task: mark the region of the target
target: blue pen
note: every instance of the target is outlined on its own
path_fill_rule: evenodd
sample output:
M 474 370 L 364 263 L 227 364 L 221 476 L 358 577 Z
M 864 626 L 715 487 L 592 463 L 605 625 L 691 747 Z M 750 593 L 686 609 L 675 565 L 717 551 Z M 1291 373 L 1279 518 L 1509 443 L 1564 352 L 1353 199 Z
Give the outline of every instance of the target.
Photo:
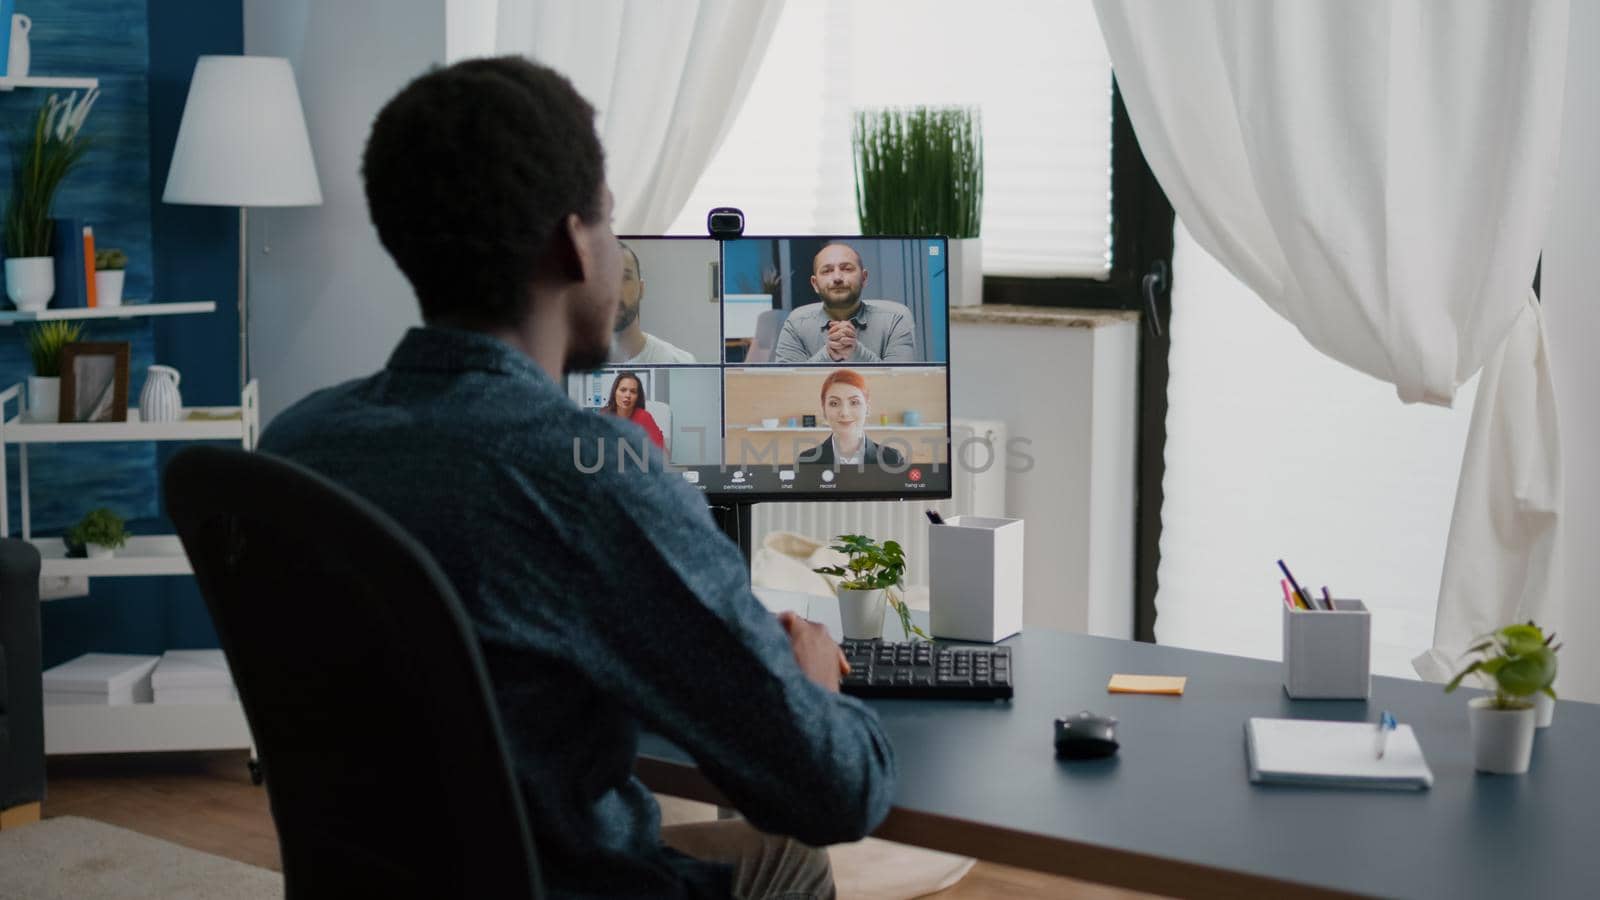
M 1380 759 L 1384 758 L 1388 734 L 1397 728 L 1397 721 L 1390 712 L 1385 710 L 1381 714 L 1377 724 L 1377 728 L 1375 750 L 1376 758 Z

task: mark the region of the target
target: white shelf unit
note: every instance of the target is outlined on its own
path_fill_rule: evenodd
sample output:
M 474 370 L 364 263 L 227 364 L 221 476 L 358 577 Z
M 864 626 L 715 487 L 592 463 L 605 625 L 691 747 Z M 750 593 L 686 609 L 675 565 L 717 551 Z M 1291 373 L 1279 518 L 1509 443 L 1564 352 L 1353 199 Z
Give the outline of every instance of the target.
M 45 731 L 45 751 L 47 755 L 235 749 L 254 747 L 241 703 L 185 705 L 146 703 L 119 706 L 101 705 L 48 705 L 44 707 Z
M 0 326 L 43 321 L 101 319 L 124 319 L 140 317 L 209 313 L 215 311 L 216 305 L 214 301 L 195 301 L 191 302 L 127 303 L 110 307 L 50 308 L 40 311 L 0 310 Z
M 17 88 L 55 89 L 62 90 L 92 90 L 99 86 L 98 78 L 91 77 L 49 76 L 25 76 L 16 78 L 10 77 L 0 77 L 0 91 L 10 91 Z
M 31 537 L 28 449 L 31 444 L 101 442 L 238 440 L 245 449 L 253 449 L 259 432 L 258 383 L 252 380 L 243 389 L 238 407 L 185 407 L 182 420 L 171 422 L 142 422 L 135 407 L 128 410 L 128 421 L 108 423 L 69 423 L 30 421 L 21 411 L 23 386 L 20 382 L 0 392 L 0 537 L 10 536 L 8 475 L 4 463 L 6 446 L 18 445 L 22 537 L 40 549 L 42 577 L 80 577 L 143 576 L 192 574 L 192 568 L 177 535 L 131 536 L 111 559 L 69 558 L 63 539 Z M 124 706 L 74 705 L 45 707 L 45 747 L 47 755 L 176 751 L 250 748 L 253 744 L 241 704 L 234 704 L 181 705 L 144 703 Z
M 140 422 L 137 408 L 129 408 L 126 422 L 70 423 L 29 421 L 20 410 L 23 384 L 15 384 L 0 393 L 0 460 L 8 443 L 18 445 L 22 538 L 32 541 L 40 550 L 42 558 L 41 576 L 130 576 L 186 574 L 193 572 L 176 535 L 135 536 L 110 559 L 68 558 L 61 538 L 32 538 L 28 446 L 39 443 L 238 440 L 246 451 L 254 448 L 259 431 L 259 384 L 252 379 L 241 393 L 241 404 L 236 407 L 185 407 L 182 420 L 170 422 Z M 0 464 L 0 537 L 10 537 L 8 473 Z M 7 407 L 15 401 L 20 412 L 10 416 Z

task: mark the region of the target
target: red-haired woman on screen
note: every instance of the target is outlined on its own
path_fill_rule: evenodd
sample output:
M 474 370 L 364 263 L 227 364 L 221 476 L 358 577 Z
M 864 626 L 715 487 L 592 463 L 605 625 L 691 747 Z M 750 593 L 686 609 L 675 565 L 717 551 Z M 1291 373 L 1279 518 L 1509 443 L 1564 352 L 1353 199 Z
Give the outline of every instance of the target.
M 904 464 L 903 455 L 894 448 L 880 445 L 866 437 L 865 429 L 870 413 L 870 393 L 865 378 L 852 369 L 838 369 L 829 374 L 822 384 L 820 395 L 823 419 L 832 431 L 830 437 L 817 447 L 802 453 L 796 460 L 800 463 L 818 463 L 830 465 L 876 464 L 895 466 Z

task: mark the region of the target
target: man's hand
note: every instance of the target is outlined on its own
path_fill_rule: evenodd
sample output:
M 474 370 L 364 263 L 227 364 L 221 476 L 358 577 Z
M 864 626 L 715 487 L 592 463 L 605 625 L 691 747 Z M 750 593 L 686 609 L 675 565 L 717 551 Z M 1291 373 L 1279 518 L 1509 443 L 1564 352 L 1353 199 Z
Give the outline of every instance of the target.
M 845 320 L 829 322 L 827 338 L 827 348 L 829 356 L 836 361 L 846 361 L 853 358 L 856 345 L 856 330 L 852 321 Z
M 804 618 L 791 611 L 782 611 L 777 617 L 788 636 L 796 659 L 807 678 L 826 690 L 837 693 L 841 676 L 850 672 L 850 666 L 840 647 L 834 642 L 823 625 Z

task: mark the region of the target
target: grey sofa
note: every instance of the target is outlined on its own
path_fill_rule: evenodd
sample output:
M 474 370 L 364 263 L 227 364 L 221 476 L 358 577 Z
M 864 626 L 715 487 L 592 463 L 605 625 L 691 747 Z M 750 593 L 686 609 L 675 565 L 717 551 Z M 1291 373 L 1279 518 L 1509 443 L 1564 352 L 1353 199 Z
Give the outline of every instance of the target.
M 40 556 L 34 545 L 16 538 L 0 539 L 0 811 L 43 800 L 45 787 L 39 587 Z

